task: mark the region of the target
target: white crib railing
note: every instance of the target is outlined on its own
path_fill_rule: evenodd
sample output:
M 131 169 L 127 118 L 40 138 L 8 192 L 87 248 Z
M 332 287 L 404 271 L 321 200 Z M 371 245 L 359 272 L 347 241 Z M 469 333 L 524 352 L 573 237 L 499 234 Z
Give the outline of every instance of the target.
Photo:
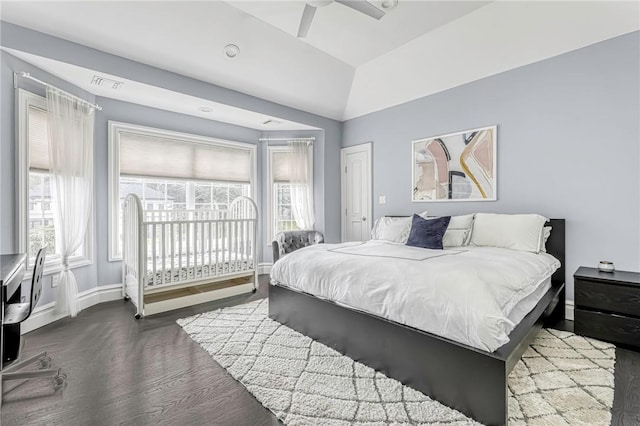
M 164 291 L 170 288 L 180 288 L 219 280 L 224 277 L 230 278 L 253 274 L 254 288 L 257 284 L 257 206 L 249 197 L 239 197 L 230 204 L 228 210 L 154 211 L 144 211 L 138 197 L 130 193 L 125 200 L 123 211 L 123 285 L 124 296 L 129 295 L 137 306 L 140 314 L 144 304 L 144 295 Z
M 145 221 L 151 222 L 166 221 L 204 220 L 217 219 L 222 219 L 227 218 L 228 210 L 216 209 L 200 209 L 198 210 L 145 210 Z
M 140 234 L 143 212 L 142 205 L 138 197 L 130 195 L 126 197 L 124 204 L 123 211 L 122 231 L 123 237 L 123 261 L 122 265 L 123 287 L 123 296 L 126 300 L 129 296 L 137 307 L 142 298 L 142 288 L 138 288 L 137 281 L 139 272 L 143 270 L 140 260 L 144 258 L 143 249 L 140 243 L 140 238 L 136 237 Z

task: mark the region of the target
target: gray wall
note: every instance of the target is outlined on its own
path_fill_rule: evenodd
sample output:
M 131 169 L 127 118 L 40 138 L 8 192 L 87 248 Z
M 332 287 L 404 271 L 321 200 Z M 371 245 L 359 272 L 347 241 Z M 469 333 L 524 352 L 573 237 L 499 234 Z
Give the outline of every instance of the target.
M 13 87 L 13 71 L 23 71 L 37 73 L 51 83 L 65 90 L 91 101 L 95 101 L 94 95 L 89 94 L 10 55 L 5 52 L 0 52 L 0 173 L 0 252 L 7 253 L 15 252 L 18 248 L 18 235 L 17 204 L 18 200 L 17 185 L 17 146 L 18 140 L 15 132 L 17 117 L 16 109 L 17 99 L 17 92 Z M 94 264 L 74 269 L 80 293 L 98 285 L 97 265 L 94 261 Z M 44 87 L 20 77 L 18 87 L 45 96 Z M 40 304 L 45 304 L 53 300 L 54 294 L 50 284 L 51 276 L 44 277 L 43 293 Z
M 16 114 L 15 103 L 16 93 L 13 89 L 13 71 L 27 71 L 39 76 L 49 82 L 101 105 L 104 109 L 96 113 L 94 136 L 94 171 L 95 175 L 93 232 L 95 236 L 94 247 L 94 265 L 74 269 L 78 280 L 79 291 L 85 291 L 97 285 L 121 283 L 121 262 L 108 262 L 108 255 L 108 159 L 108 120 L 117 121 L 249 143 L 257 145 L 261 132 L 256 130 L 213 121 L 105 98 L 97 98 L 42 71 L 4 52 L 0 52 L 2 60 L 2 88 L 0 97 L 2 104 L 2 130 L 1 191 L 2 230 L 6 231 L 1 234 L 3 252 L 11 252 L 17 250 L 17 209 L 16 158 L 17 160 L 15 125 Z M 44 96 L 44 87 L 24 79 L 18 79 L 19 87 Z M 257 194 L 261 193 L 262 158 L 259 148 L 256 152 L 258 169 L 256 178 Z M 45 283 L 41 304 L 49 303 L 53 299 L 49 275 Z M 258 259 L 262 259 L 261 251 Z
M 95 182 L 96 201 L 95 205 L 98 243 L 96 250 L 97 273 L 99 278 L 98 285 L 104 285 L 122 282 L 121 271 L 121 262 L 108 262 L 108 213 L 109 206 L 108 193 L 108 121 L 117 121 L 175 131 L 248 143 L 256 145 L 261 132 L 256 130 L 175 113 L 111 99 L 98 97 L 97 102 L 104 108 L 97 113 L 94 130 Z M 259 150 L 256 151 L 258 165 L 257 176 L 259 178 L 262 165 Z M 260 179 L 257 178 L 255 183 L 260 193 Z M 263 258 L 262 253 L 258 253 L 259 259 Z
M 96 113 L 95 134 L 95 213 L 94 230 L 95 234 L 94 265 L 75 269 L 80 292 L 101 285 L 121 283 L 121 262 L 109 262 L 107 241 L 108 229 L 108 211 L 107 124 L 112 120 L 256 144 L 262 133 L 256 130 L 212 121 L 105 98 L 98 98 L 4 52 L 0 52 L 0 117 L 2 125 L 0 129 L 0 250 L 4 253 L 17 251 L 18 245 L 17 221 L 15 108 L 16 96 L 13 86 L 13 72 L 26 71 L 63 89 L 103 106 L 103 111 Z M 12 48 L 135 80 L 211 100 L 245 108 L 324 129 L 313 134 L 319 139 L 315 151 L 316 205 L 317 227 L 325 233 L 329 241 L 336 241 L 340 239 L 339 194 L 339 152 L 341 140 L 341 123 L 328 119 L 142 64 L 7 23 L 1 21 L 0 32 L 2 46 Z M 257 153 L 257 175 L 258 203 L 264 213 L 262 201 L 263 175 L 266 147 L 259 143 Z M 40 305 L 54 300 L 49 277 L 45 277 L 44 293 Z M 45 90 L 40 86 L 19 78 L 19 86 L 42 95 Z M 261 261 L 271 262 L 271 250 L 264 250 L 265 244 L 259 254 Z M 262 213 L 262 221 L 266 220 L 266 215 Z
M 343 147 L 373 140 L 373 188 L 375 217 L 387 214 L 406 214 L 426 210 L 436 215 L 476 212 L 533 212 L 556 218 L 566 218 L 567 246 L 567 267 L 569 298 L 573 298 L 573 273 L 579 265 L 595 266 L 600 259 L 611 259 L 619 269 L 636 270 L 640 269 L 640 107 L 640 41 L 640 33 L 636 32 L 575 51 L 345 122 L 343 129 Z M 469 203 L 411 203 L 411 140 L 494 124 L 498 125 L 498 201 Z M 386 195 L 387 204 L 377 203 L 379 195 Z
M 314 227 L 317 230 L 324 233 L 326 232 L 323 225 L 324 221 L 324 202 L 325 186 L 324 182 L 326 177 L 325 168 L 325 132 L 321 130 L 315 131 L 307 130 L 305 131 L 279 131 L 263 132 L 261 138 L 297 138 L 314 137 L 313 147 L 314 210 L 316 223 Z M 263 242 L 263 262 L 271 264 L 273 260 L 273 254 L 271 246 L 272 236 L 271 224 L 272 216 L 265 210 L 269 200 L 269 188 L 270 182 L 268 172 L 268 146 L 282 146 L 286 145 L 286 141 L 266 141 L 261 144 L 262 160 L 263 167 L 260 179 L 264 182 L 261 190 L 260 199 L 264 206 L 263 225 L 261 231 Z M 337 238 L 332 241 L 338 241 Z M 338 204 L 335 208 L 339 208 Z
M 640 183 L 639 32 L 631 34 L 342 123 L 149 66 L 7 23 L 1 22 L 1 42 L 4 46 L 192 95 L 322 128 L 315 148 L 316 210 L 318 225 L 330 243 L 340 239 L 340 193 L 339 148 L 373 140 L 374 182 L 374 216 L 411 213 L 428 209 L 433 214 L 463 213 L 472 211 L 533 212 L 567 219 L 567 260 L 569 274 L 580 264 L 592 265 L 605 258 L 615 261 L 619 269 L 638 270 L 640 255 Z M 410 140 L 490 124 L 498 124 L 498 201 L 487 203 L 410 203 Z M 106 122 L 110 119 L 249 142 L 259 134 L 252 130 L 126 103 L 100 98 L 105 108 L 96 118 L 96 248 L 94 265 L 76 270 L 80 291 L 100 285 L 120 282 L 120 265 L 107 261 L 107 213 Z M 92 100 L 92 96 L 7 54 L 2 52 L 0 88 L 0 251 L 9 253 L 17 248 L 15 141 L 15 93 L 13 89 L 13 71 L 29 71 L 66 90 Z M 259 146 L 259 175 L 264 179 L 265 146 Z M 387 205 L 376 204 L 378 195 L 387 195 Z M 43 303 L 51 300 L 50 288 L 46 287 Z M 42 88 L 21 82 L 24 87 L 37 92 Z M 264 194 L 259 193 L 258 201 L 263 205 Z M 270 254 L 267 249 L 263 258 L 268 262 Z
M 127 59 L 2 21 L 0 25 L 0 42 L 3 46 L 133 80 L 201 98 L 250 110 L 323 129 L 325 134 L 324 149 L 325 176 L 324 183 L 324 203 L 318 207 L 324 210 L 324 231 L 329 241 L 338 241 L 340 237 L 340 183 L 339 164 L 342 126 L 340 122 L 218 86 Z

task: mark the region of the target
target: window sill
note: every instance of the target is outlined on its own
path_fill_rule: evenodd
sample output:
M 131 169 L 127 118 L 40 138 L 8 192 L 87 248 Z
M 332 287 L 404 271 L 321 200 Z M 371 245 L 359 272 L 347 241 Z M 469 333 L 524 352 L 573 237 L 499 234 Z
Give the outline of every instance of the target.
M 46 262 L 44 267 L 43 276 L 55 275 L 62 271 L 62 264 L 60 260 L 54 260 L 56 261 Z M 71 259 L 70 264 L 70 269 L 73 270 L 82 267 L 88 266 L 93 264 L 93 260 L 88 258 L 78 256 Z M 30 265 L 26 272 L 23 280 L 31 280 L 33 272 L 33 265 Z

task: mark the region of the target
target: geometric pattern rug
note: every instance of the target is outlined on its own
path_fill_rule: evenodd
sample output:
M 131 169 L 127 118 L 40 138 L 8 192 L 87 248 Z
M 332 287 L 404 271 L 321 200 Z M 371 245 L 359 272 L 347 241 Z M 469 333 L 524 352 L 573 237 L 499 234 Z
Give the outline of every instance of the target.
M 318 342 L 268 318 L 268 299 L 243 304 L 177 320 L 178 324 L 205 350 L 268 409 L 286 425 L 369 425 L 402 424 L 431 425 L 439 424 L 456 425 L 478 424 L 464 415 L 385 375 L 349 358 Z M 509 375 L 509 425 L 610 425 L 610 412 L 613 402 L 615 346 L 562 331 L 543 329 Z

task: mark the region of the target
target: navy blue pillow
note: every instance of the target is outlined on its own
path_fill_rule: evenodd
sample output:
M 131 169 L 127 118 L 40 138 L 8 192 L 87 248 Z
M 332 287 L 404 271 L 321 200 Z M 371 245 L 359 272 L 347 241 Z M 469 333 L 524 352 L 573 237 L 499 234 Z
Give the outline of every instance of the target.
M 409 236 L 406 245 L 430 249 L 443 249 L 443 237 L 448 227 L 451 218 L 450 216 L 446 216 L 433 219 L 425 219 L 418 215 L 414 214 L 412 220 L 412 224 Z

